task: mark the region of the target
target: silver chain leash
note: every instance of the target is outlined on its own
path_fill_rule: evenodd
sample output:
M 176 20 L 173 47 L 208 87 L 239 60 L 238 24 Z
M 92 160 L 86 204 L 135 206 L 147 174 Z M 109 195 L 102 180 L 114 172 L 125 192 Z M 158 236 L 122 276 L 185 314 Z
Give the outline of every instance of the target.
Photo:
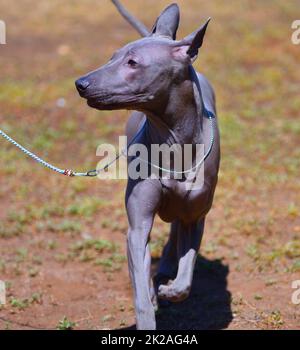
M 37 162 L 41 164 L 45 167 L 60 174 L 65 175 L 70 177 L 77 176 L 97 176 L 98 172 L 97 174 L 95 170 L 93 170 L 85 172 L 75 172 L 70 169 L 62 169 L 58 168 L 47 162 L 42 159 L 22 146 L 4 132 L 0 129 L 0 135 L 9 142 L 15 146 L 19 149 L 25 154 L 33 159 Z
M 60 174 L 71 177 L 96 177 L 100 172 L 109 170 L 107 169 L 122 156 L 126 156 L 126 151 L 124 150 L 119 154 L 110 162 L 103 167 L 99 169 L 95 169 L 85 172 L 76 172 L 70 169 L 61 169 L 45 161 L 21 145 L 13 139 L 0 129 L 0 135 L 9 142 L 19 149 L 25 154 L 33 159 L 45 167 Z M 212 112 L 206 110 L 207 116 L 211 123 L 211 137 L 209 149 L 199 163 L 194 166 L 193 168 L 186 171 L 181 172 L 177 172 L 173 170 L 165 169 L 158 166 L 149 162 L 148 164 L 163 171 L 171 173 L 180 173 L 184 174 L 199 167 L 209 155 L 212 149 L 214 142 L 214 129 L 213 122 L 214 116 Z M 132 144 L 144 130 L 146 125 L 146 121 L 144 124 L 127 147 L 128 149 Z

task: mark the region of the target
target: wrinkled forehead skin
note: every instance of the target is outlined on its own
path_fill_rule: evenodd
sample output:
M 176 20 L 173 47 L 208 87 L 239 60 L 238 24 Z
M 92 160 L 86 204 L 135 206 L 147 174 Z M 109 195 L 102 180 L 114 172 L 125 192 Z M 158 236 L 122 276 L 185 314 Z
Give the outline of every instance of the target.
M 174 41 L 167 38 L 161 37 L 150 37 L 148 38 L 143 38 L 128 44 L 116 51 L 112 57 L 114 61 L 124 57 L 126 54 L 141 55 L 144 60 L 144 64 L 151 62 L 156 59 L 157 59 L 165 54 L 168 54 L 170 47 L 176 43 Z

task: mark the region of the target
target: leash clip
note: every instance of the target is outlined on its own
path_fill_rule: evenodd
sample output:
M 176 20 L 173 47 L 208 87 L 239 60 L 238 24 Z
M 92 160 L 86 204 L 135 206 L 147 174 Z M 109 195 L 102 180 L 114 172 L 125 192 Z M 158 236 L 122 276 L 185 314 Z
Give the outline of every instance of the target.
M 91 177 L 96 177 L 98 175 L 98 171 L 95 169 L 93 170 L 88 171 L 86 176 Z

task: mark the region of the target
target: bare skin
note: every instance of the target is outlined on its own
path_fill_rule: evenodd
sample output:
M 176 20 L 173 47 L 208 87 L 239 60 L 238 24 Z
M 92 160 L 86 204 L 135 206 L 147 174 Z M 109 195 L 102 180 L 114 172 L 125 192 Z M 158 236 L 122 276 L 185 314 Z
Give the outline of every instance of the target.
M 146 127 L 135 142 L 145 145 L 149 151 L 152 144 L 204 144 L 205 150 L 210 146 L 211 126 L 205 110 L 211 111 L 216 117 L 215 99 L 213 90 L 205 77 L 195 72 L 192 65 L 202 44 L 208 22 L 195 32 L 181 41 L 174 41 L 179 21 L 179 11 L 177 5 L 171 5 L 160 15 L 148 36 L 129 44 L 117 51 L 107 64 L 76 81 L 76 86 L 81 96 L 86 99 L 89 106 L 101 110 L 131 109 L 135 111 L 128 122 L 126 130 L 129 141 L 134 137 L 146 119 Z M 137 329 L 155 329 L 155 297 L 150 271 L 151 259 L 149 247 L 150 235 L 155 215 L 159 215 L 165 221 L 171 223 L 170 237 L 164 249 L 156 279 L 155 288 L 158 298 L 175 302 L 181 301 L 188 297 L 191 287 L 195 262 L 203 234 L 205 218 L 211 207 L 217 180 L 220 156 L 218 127 L 215 117 L 214 128 L 214 143 L 210 153 L 205 162 L 203 186 L 199 189 L 187 190 L 186 180 L 150 178 L 134 180 L 129 177 L 126 193 L 126 204 L 129 226 L 127 239 L 129 271 L 134 291 Z M 128 158 L 128 166 L 132 163 L 132 158 Z

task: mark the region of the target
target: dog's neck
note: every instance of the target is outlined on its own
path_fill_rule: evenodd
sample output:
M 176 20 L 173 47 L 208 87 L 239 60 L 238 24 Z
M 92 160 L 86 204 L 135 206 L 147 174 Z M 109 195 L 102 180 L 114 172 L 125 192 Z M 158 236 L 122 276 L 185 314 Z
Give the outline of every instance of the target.
M 166 143 L 170 145 L 175 143 L 183 145 L 186 144 L 196 144 L 203 143 L 202 130 L 203 119 L 205 110 L 200 87 L 197 75 L 192 66 L 190 66 L 188 75 L 186 80 L 172 88 L 165 102 L 161 106 L 161 111 L 153 113 L 151 112 L 146 112 L 148 119 L 148 133 L 151 139 L 151 143 Z

